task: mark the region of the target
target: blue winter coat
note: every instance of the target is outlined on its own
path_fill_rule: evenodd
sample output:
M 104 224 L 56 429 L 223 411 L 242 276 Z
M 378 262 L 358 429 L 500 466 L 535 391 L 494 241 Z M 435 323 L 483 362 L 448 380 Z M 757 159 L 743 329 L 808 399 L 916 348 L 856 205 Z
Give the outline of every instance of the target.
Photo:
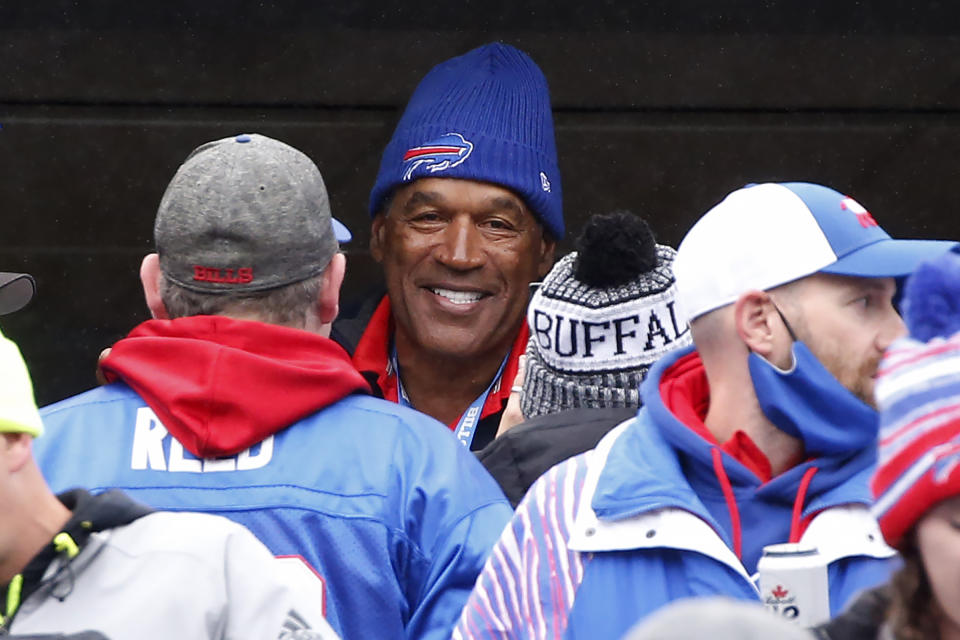
M 640 619 L 675 599 L 716 594 L 761 602 L 756 579 L 733 550 L 729 529 L 704 502 L 721 495 L 720 489 L 701 486 L 699 495 L 689 479 L 711 475 L 712 450 L 718 448 L 681 423 L 665 406 L 659 392 L 662 374 L 690 351 L 667 358 L 653 368 L 644 386 L 644 406 L 635 418 L 617 427 L 593 450 L 558 465 L 534 483 L 496 545 L 465 608 L 453 638 L 620 638 Z M 866 451 L 844 460 L 814 460 L 824 471 L 815 473 L 802 512 L 811 519 L 800 541 L 816 545 L 829 562 L 831 610 L 836 614 L 856 592 L 887 580 L 895 551 L 886 546 L 870 511 L 867 483 L 874 453 Z M 808 467 L 806 463 L 765 483 L 724 452 L 723 464 L 743 513 L 743 537 L 758 545 L 785 542 L 793 505 L 779 494 L 792 497 Z

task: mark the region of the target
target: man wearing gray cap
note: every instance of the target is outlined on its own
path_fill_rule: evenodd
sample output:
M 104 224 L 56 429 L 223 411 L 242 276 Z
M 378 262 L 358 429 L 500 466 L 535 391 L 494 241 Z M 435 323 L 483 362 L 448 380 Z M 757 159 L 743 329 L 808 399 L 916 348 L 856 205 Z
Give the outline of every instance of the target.
M 206 640 L 233 638 L 275 638 L 279 640 L 334 640 L 337 636 L 323 619 L 321 606 L 289 581 L 268 550 L 247 529 L 218 515 L 157 512 L 116 490 L 94 495 L 79 487 L 56 495 L 50 491 L 32 455 L 32 441 L 44 431 L 34 399 L 30 377 L 17 345 L 0 333 L 0 503 L 4 515 L 0 522 L 0 628 L 0 636 L 97 640 L 109 638 L 172 638 Z M 30 275 L 0 272 L 0 315 L 15 312 L 27 304 L 36 290 Z
M 268 546 L 298 585 L 314 591 L 334 629 L 346 638 L 447 638 L 482 562 L 511 512 L 500 491 L 472 456 L 439 423 L 408 408 L 367 396 L 369 389 L 344 350 L 327 337 L 336 314 L 345 261 L 337 246 L 350 235 L 332 216 L 320 171 L 307 156 L 287 145 L 259 135 L 242 135 L 202 145 L 187 158 L 165 191 L 155 222 L 156 253 L 144 258 L 140 276 L 153 319 L 142 324 L 115 345 L 101 365 L 109 384 L 47 408 L 43 413 L 49 435 L 38 442 L 37 455 L 51 486 L 119 487 L 155 507 L 220 513 L 247 526 Z

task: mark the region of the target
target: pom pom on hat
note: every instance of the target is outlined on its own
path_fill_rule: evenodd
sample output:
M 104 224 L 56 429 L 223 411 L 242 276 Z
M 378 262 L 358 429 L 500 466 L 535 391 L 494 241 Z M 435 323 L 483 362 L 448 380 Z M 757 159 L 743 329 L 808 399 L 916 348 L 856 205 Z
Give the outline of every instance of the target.
M 590 287 L 601 288 L 621 285 L 654 268 L 657 264 L 657 246 L 652 232 L 647 222 L 627 211 L 618 211 L 591 217 L 576 242 L 577 256 L 575 271 L 576 278 Z
M 921 264 L 907 282 L 904 295 L 904 318 L 912 338 L 925 342 L 937 337 L 947 338 L 960 330 L 960 254 L 954 250 Z

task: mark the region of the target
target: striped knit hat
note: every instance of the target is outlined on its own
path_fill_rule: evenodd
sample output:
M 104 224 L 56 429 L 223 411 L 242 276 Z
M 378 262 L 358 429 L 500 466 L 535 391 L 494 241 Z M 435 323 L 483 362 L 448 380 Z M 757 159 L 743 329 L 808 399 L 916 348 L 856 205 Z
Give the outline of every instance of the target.
M 530 330 L 521 407 L 524 417 L 530 418 L 576 408 L 639 408 L 640 402 L 639 387 L 651 365 L 667 352 L 691 345 L 689 329 L 675 311 L 676 286 L 671 268 L 675 254 L 672 248 L 657 244 L 646 222 L 627 211 L 592 216 L 577 241 L 578 251 L 569 254 L 556 263 L 532 297 L 527 313 Z
M 911 337 L 898 340 L 888 350 L 879 369 L 876 396 L 881 415 L 878 466 L 871 484 L 876 498 L 874 511 L 888 544 L 897 546 L 920 518 L 939 501 L 960 494 L 960 311 L 960 255 L 951 252 L 921 266 L 907 284 L 905 295 L 905 314 Z

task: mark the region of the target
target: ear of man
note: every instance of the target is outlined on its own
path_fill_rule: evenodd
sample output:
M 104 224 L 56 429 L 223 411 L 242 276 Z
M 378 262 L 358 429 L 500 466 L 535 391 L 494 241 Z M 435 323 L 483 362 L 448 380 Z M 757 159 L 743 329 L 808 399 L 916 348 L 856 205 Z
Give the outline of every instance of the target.
M 375 261 L 382 262 L 384 254 L 385 240 L 385 231 L 386 214 L 382 212 L 374 216 L 371 225 L 370 252 Z
M 538 275 L 539 279 L 543 279 L 553 266 L 556 246 L 556 242 L 550 234 L 541 226 L 541 236 L 539 250 Z
M 759 290 L 751 290 L 740 295 L 734 306 L 734 323 L 738 335 L 749 350 L 778 366 L 784 352 L 783 340 L 778 326 L 783 323 L 769 294 Z
M 159 264 L 159 257 L 157 253 L 151 253 L 144 257 L 140 270 L 140 278 L 144 293 L 147 306 L 151 314 L 154 319 L 169 319 L 169 315 L 160 295 L 160 278 L 163 277 Z
M 318 295 L 317 308 L 318 318 L 323 325 L 332 324 L 339 312 L 340 290 L 345 276 L 346 258 L 344 254 L 338 252 L 334 254 L 322 275 L 321 286 Z
M 21 432 L 5 432 L 1 434 L 2 436 L 2 451 L 4 468 L 9 472 L 21 471 L 32 459 L 32 443 L 33 437 L 29 434 Z

